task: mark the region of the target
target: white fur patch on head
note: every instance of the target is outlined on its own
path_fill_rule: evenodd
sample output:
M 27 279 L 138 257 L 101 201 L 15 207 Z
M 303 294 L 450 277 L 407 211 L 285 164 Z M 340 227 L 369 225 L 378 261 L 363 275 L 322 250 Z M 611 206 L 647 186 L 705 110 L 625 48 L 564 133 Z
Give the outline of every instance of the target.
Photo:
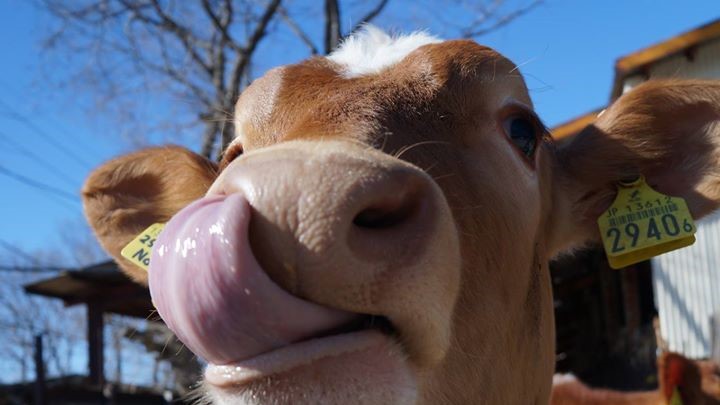
M 372 25 L 365 25 L 359 32 L 345 39 L 338 49 L 333 52 L 326 58 L 343 66 L 343 76 L 350 78 L 376 73 L 399 62 L 416 49 L 424 45 L 442 42 L 442 40 L 424 32 L 415 32 L 409 35 L 397 36 L 390 36 L 382 30 Z

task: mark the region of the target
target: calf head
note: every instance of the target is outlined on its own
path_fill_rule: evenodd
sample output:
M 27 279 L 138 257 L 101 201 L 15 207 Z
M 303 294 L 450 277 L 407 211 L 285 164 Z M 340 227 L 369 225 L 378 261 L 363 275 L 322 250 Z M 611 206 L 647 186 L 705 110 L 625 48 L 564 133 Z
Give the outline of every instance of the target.
M 236 136 L 219 167 L 179 147 L 153 148 L 119 158 L 94 171 L 84 189 L 86 213 L 102 244 L 134 279 L 146 283 L 148 275 L 117 255 L 121 248 L 151 223 L 170 221 L 156 243 L 149 273 L 150 291 L 160 314 L 186 345 L 210 363 L 205 376 L 208 397 L 218 403 L 277 404 L 387 404 L 547 403 L 554 365 L 553 310 L 548 262 L 553 255 L 596 238 L 595 219 L 611 203 L 617 181 L 641 174 L 659 191 L 685 197 L 696 217 L 716 207 L 719 194 L 717 155 L 720 84 L 705 82 L 660 82 L 644 85 L 619 100 L 570 144 L 557 148 L 533 111 L 527 88 L 515 65 L 494 51 L 470 41 L 440 41 L 422 34 L 393 39 L 371 28 L 346 42 L 335 54 L 275 69 L 256 81 L 241 95 L 236 108 Z

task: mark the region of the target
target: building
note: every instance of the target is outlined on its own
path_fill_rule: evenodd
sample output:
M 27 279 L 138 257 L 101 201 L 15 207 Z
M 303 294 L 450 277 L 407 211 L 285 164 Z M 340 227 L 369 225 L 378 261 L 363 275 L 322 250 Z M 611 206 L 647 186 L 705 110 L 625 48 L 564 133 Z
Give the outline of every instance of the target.
M 79 269 L 69 269 L 61 272 L 53 277 L 41 280 L 25 286 L 25 291 L 29 293 L 62 300 L 66 306 L 83 305 L 87 308 L 88 375 L 74 375 L 51 378 L 45 378 L 42 352 L 42 339 L 36 339 L 36 381 L 0 386 L 0 403 L 16 404 L 24 404 L 28 403 L 62 405 L 68 404 L 155 404 L 182 403 L 177 400 L 178 394 L 169 390 L 150 387 L 141 387 L 107 382 L 104 375 L 104 348 L 106 340 L 104 336 L 104 314 L 114 314 L 146 319 L 153 310 L 148 289 L 132 281 L 124 275 L 112 260 Z

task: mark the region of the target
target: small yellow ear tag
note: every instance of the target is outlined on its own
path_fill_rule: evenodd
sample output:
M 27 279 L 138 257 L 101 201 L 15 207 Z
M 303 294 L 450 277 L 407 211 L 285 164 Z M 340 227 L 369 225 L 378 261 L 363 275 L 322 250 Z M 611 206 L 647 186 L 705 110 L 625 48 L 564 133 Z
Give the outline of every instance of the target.
M 641 175 L 637 180 L 630 183 L 619 183 L 617 196 L 609 209 L 600 216 L 597 221 L 610 267 L 619 269 L 667 252 L 691 245 L 695 242 L 696 227 L 684 199 L 677 197 L 670 197 L 653 190 Z
M 159 234 L 166 225 L 162 223 L 155 223 L 150 226 L 123 248 L 120 255 L 147 271 L 149 266 L 152 248 Z
M 673 393 L 673 394 L 670 400 L 669 405 L 683 405 L 683 403 L 677 387 L 675 387 Z

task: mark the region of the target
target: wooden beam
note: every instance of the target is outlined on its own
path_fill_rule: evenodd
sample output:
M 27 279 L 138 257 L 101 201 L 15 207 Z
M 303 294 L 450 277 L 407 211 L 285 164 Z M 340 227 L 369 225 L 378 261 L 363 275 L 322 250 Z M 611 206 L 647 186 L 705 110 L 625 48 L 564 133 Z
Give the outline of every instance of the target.
M 561 124 L 553 128 L 551 132 L 553 140 L 563 140 L 575 136 L 583 129 L 594 122 L 597 118 L 602 109 L 596 110 L 588 113 Z
M 93 301 L 101 301 L 107 305 L 117 302 L 124 302 L 130 299 L 145 298 L 149 301 L 150 297 L 148 290 L 145 288 L 133 283 L 112 286 L 93 286 L 92 293 L 82 294 L 76 294 L 75 296 L 62 298 L 65 306 L 69 307 L 75 305 Z

